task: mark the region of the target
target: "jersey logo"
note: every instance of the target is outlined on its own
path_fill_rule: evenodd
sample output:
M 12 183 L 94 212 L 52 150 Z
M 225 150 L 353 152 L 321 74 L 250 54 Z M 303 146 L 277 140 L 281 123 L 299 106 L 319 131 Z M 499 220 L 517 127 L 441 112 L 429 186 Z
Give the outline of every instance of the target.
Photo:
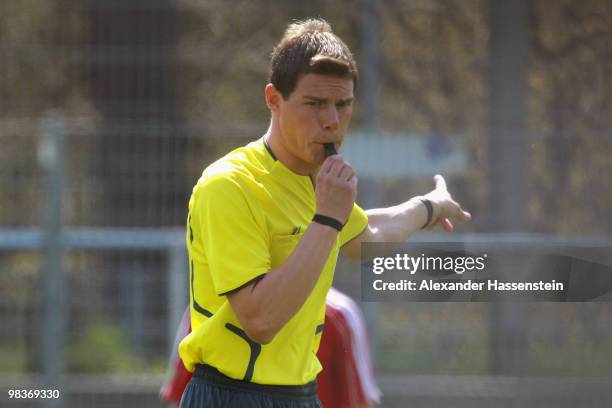
M 294 228 L 291 235 L 297 235 L 299 234 L 301 230 L 301 226 L 298 226 Z

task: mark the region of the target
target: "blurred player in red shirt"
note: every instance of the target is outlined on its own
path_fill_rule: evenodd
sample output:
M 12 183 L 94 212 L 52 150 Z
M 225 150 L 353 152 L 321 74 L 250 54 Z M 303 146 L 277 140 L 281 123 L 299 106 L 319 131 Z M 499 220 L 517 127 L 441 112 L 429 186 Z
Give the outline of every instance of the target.
M 192 373 L 185 368 L 178 354 L 178 346 L 181 340 L 191 332 L 190 311 L 188 306 L 184 313 L 176 333 L 169 365 L 167 377 L 160 390 L 160 398 L 162 402 L 178 406 L 185 387 L 192 377 Z
M 323 367 L 317 378 L 318 386 L 318 396 L 325 408 L 355 408 L 374 407 L 380 400 L 380 392 L 374 379 L 364 319 L 358 307 L 352 299 L 332 287 L 327 295 L 324 327 L 321 341 L 317 355 Z M 160 391 L 160 399 L 166 403 L 178 405 L 184 390 L 193 375 L 184 366 L 178 355 L 177 349 L 180 342 L 191 330 L 188 308 L 184 314 L 178 329 L 171 358 L 170 371 L 167 379 Z

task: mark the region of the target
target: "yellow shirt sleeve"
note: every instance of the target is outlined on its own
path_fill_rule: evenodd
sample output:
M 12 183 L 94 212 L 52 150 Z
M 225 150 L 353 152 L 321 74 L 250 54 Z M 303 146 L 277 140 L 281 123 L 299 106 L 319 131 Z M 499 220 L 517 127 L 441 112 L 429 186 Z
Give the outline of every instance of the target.
M 268 272 L 270 268 L 269 235 L 265 225 L 265 219 L 257 201 L 249 196 L 249 191 L 228 175 L 215 175 L 200 182 L 196 188 L 193 208 L 190 208 L 196 229 L 195 233 L 200 235 L 205 259 L 209 267 L 216 295 L 224 295 L 240 288 Z
M 364 210 L 355 203 L 351 213 L 347 222 L 341 231 L 339 235 L 340 245 L 342 246 L 356 237 L 362 232 L 364 231 L 368 224 L 368 219 L 367 215 Z

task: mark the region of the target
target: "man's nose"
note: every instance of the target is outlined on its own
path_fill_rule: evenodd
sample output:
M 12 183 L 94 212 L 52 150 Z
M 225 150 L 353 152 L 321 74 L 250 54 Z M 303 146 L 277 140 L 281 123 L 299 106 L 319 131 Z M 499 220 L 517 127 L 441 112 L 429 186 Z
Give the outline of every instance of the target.
M 339 127 L 339 116 L 337 108 L 334 106 L 330 106 L 322 112 L 322 124 L 324 129 L 328 131 L 336 131 Z

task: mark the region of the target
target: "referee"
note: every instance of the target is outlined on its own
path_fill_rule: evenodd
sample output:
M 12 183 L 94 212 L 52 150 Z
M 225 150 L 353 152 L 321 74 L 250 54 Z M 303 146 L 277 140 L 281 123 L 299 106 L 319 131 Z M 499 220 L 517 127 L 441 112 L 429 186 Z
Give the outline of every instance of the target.
M 269 129 L 263 137 L 226 155 L 205 169 L 190 198 L 186 239 L 190 261 L 190 309 L 192 332 L 180 343 L 179 352 L 186 368 L 194 373 L 179 405 L 184 408 L 207 407 L 321 407 L 316 395 L 316 375 L 322 368 L 316 356 L 324 320 L 326 294 L 330 288 L 339 251 L 358 260 L 362 241 L 402 242 L 422 228 L 440 225 L 450 232 L 453 227 L 449 219 L 469 220 L 470 216 L 450 197 L 442 176 L 436 176 L 436 188 L 429 193 L 393 207 L 365 211 L 355 204 L 357 177 L 351 166 L 338 155 L 326 156 L 326 143 L 340 148 L 351 118 L 357 74 L 356 64 L 348 48 L 324 20 L 313 19 L 290 24 L 272 54 L 269 83 L 265 89 L 265 99 L 272 116 Z

